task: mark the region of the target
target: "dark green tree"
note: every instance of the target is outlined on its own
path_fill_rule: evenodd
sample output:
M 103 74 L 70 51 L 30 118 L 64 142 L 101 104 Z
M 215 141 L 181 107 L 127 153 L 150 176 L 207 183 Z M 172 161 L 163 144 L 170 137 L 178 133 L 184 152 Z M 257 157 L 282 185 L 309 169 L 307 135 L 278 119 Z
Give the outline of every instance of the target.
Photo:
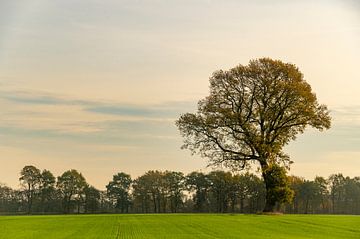
M 359 211 L 358 206 L 359 208 L 360 200 L 360 185 L 359 178 L 353 178 L 347 177 L 345 178 L 344 187 L 344 196 L 343 205 L 344 203 L 343 213 L 350 214 L 354 214 Z
M 328 183 L 326 179 L 322 177 L 318 176 L 316 176 L 314 180 L 316 190 L 317 190 L 316 198 L 317 202 L 316 201 L 317 205 L 315 206 L 320 206 L 319 210 L 317 211 L 320 213 L 328 213 L 329 211 L 329 205 L 328 201 L 329 197 Z
M 253 60 L 246 66 L 240 65 L 227 71 L 216 71 L 210 79 L 210 95 L 204 99 L 199 101 L 197 114 L 187 113 L 182 115 L 176 123 L 184 139 L 184 147 L 209 159 L 212 164 L 221 164 L 236 169 L 242 169 L 249 166 L 251 162 L 257 162 L 260 167 L 266 188 L 267 195 L 264 211 L 271 212 L 275 210 L 276 203 L 284 200 L 273 195 L 284 195 L 280 193 L 274 193 L 279 186 L 274 184 L 273 175 L 273 165 L 283 165 L 288 167 L 290 162 L 289 157 L 283 151 L 284 146 L 296 138 L 299 133 L 303 133 L 307 126 L 311 126 L 317 129 L 321 130 L 330 128 L 331 120 L 326 106 L 319 104 L 315 95 L 301 73 L 295 65 L 267 58 Z
M 170 203 L 170 211 L 174 213 L 178 212 L 183 203 L 183 199 L 184 195 L 183 192 L 185 188 L 185 178 L 183 173 L 181 172 L 166 171 L 164 177 L 167 189 L 167 197 Z
M 84 199 L 84 190 L 87 186 L 86 180 L 85 179 L 81 173 L 74 169 L 72 169 L 65 172 L 60 176 L 58 178 L 57 183 L 57 187 L 61 194 L 62 195 L 63 207 L 64 212 L 67 213 L 71 212 L 71 205 L 74 201 L 77 205 L 77 211 L 80 212 L 80 206 Z
M 248 173 L 242 174 L 233 175 L 231 184 L 230 185 L 230 198 L 232 210 L 234 213 L 236 205 L 240 206 L 239 207 L 239 211 L 242 213 L 248 212 L 246 213 L 254 212 L 258 211 L 262 203 L 263 197 L 263 189 L 264 189 L 262 180 L 255 175 Z
M 332 208 L 332 213 L 342 213 L 344 208 L 343 201 L 344 203 L 345 197 L 345 177 L 341 174 L 333 174 L 328 178 L 330 189 L 330 193 Z
M 287 205 L 288 207 L 287 211 L 291 213 L 300 213 L 301 208 L 303 203 L 302 201 L 301 188 L 303 184 L 306 181 L 303 178 L 296 176 L 293 175 L 288 177 L 288 182 L 289 180 L 290 187 L 294 192 L 294 197 L 292 203 Z
M 209 179 L 206 174 L 199 172 L 192 172 L 186 176 L 186 184 L 188 191 L 189 191 L 195 195 L 193 195 L 194 207 L 194 211 L 197 212 L 206 212 L 208 209 L 208 195 L 210 188 L 210 183 Z
M 128 212 L 129 207 L 130 203 L 130 197 L 129 192 L 132 181 L 131 176 L 122 172 L 113 176 L 113 180 L 109 182 L 107 186 L 106 185 L 107 190 L 107 194 L 111 200 L 115 203 L 115 208 L 120 210 L 121 213 Z
M 264 183 L 262 179 L 257 176 L 253 174 L 245 174 L 244 176 L 246 180 L 247 196 L 248 204 L 248 208 L 247 212 L 252 213 L 258 212 L 262 210 L 264 208 L 264 204 L 266 195 L 266 191 Z
M 18 197 L 18 192 L 7 186 L 1 183 L 0 184 L 0 214 L 5 213 L 14 213 L 19 211 L 19 207 L 21 203 Z
M 100 206 L 100 191 L 95 188 L 95 187 L 88 185 L 87 185 L 84 190 L 85 196 L 85 205 L 84 210 L 85 208 L 85 213 L 94 213 L 98 211 Z
M 133 181 L 133 191 L 132 193 L 133 197 L 133 201 L 134 207 L 136 212 L 147 213 L 151 212 L 151 205 L 153 201 L 152 198 L 153 194 L 151 192 L 151 183 L 148 179 L 148 177 L 142 176 L 139 177 Z M 154 202 L 155 209 L 156 209 L 156 203 Z M 155 210 L 153 211 L 156 212 Z
M 299 194 L 304 204 L 304 209 L 303 213 L 308 214 L 311 209 L 313 213 L 313 209 L 317 206 L 314 207 L 315 202 L 319 195 L 319 189 L 315 183 L 314 181 L 305 180 L 300 187 Z
M 149 207 L 149 203 L 152 204 L 152 212 L 157 213 L 166 212 L 167 208 L 168 196 L 168 189 L 169 191 L 168 185 L 165 179 L 165 173 L 157 170 L 150 170 L 143 175 L 139 177 L 135 180 L 133 185 L 134 191 L 133 193 L 135 201 L 140 202 L 142 200 L 143 210 L 149 212 L 150 208 Z
M 218 171 L 213 171 L 208 174 L 208 176 L 210 183 L 210 189 L 212 197 L 214 201 L 213 205 L 215 206 L 215 211 L 218 212 L 223 213 L 228 211 L 228 208 L 230 200 L 230 195 L 232 183 L 232 176 L 230 172 Z
M 229 198 L 231 209 L 232 212 L 235 212 L 235 209 L 238 202 L 239 200 L 240 208 L 240 212 L 243 213 L 244 204 L 244 200 L 246 196 L 246 187 L 245 183 L 243 179 L 243 175 L 234 175 L 231 179 L 229 187 L 230 187 Z
M 32 207 L 35 196 L 38 194 L 40 183 L 41 177 L 41 173 L 39 169 L 34 166 L 30 165 L 31 166 L 25 166 L 21 171 L 21 175 L 19 179 L 24 190 L 26 196 L 27 202 L 27 213 L 30 214 L 32 210 Z
M 40 206 L 42 213 L 47 212 L 51 210 L 51 207 L 55 207 L 52 205 L 56 198 L 56 187 L 55 189 L 56 180 L 55 176 L 48 170 L 43 170 L 40 176 L 40 184 L 39 188 L 40 200 Z

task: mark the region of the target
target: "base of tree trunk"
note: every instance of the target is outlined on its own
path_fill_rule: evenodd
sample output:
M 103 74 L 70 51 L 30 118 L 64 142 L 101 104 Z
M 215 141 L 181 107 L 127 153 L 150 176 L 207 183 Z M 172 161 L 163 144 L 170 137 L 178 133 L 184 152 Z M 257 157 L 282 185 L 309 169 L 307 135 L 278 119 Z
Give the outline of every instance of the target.
M 260 212 L 256 214 L 259 215 L 271 215 L 269 216 L 273 215 L 278 216 L 279 215 L 283 215 L 283 213 L 281 212 L 277 212 L 273 211 L 275 212 Z
M 262 212 L 265 213 L 271 213 L 276 212 L 276 202 L 270 198 L 271 199 L 266 198 L 265 206 Z

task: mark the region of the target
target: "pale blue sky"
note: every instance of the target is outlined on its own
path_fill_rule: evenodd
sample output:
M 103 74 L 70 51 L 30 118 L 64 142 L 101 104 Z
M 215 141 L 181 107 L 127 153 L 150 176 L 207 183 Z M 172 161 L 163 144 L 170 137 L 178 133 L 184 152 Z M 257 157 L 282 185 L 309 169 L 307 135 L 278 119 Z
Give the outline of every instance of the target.
M 0 0 L 0 164 L 0 181 L 12 186 L 18 186 L 18 173 L 25 164 L 32 164 L 40 168 L 46 168 L 58 175 L 69 168 L 75 168 L 82 172 L 90 183 L 102 189 L 116 171 L 126 171 L 135 177 L 150 169 L 167 169 L 187 172 L 206 169 L 206 160 L 180 149 L 182 139 L 174 125 L 176 118 L 182 113 L 195 110 L 197 101 L 208 94 L 208 78 L 214 70 L 231 68 L 239 63 L 246 64 L 251 59 L 265 56 L 297 64 L 316 93 L 320 102 L 329 105 L 334 119 L 332 129 L 324 134 L 310 130 L 286 148 L 295 163 L 292 167 L 291 173 L 309 178 L 319 175 L 327 176 L 332 173 L 341 172 L 350 176 L 359 176 L 360 160 L 360 70 L 360 4 L 354 0 L 293 1 L 277 0 L 236 1 L 188 0 L 162 1 L 158 0 L 98 1 L 52 1 Z

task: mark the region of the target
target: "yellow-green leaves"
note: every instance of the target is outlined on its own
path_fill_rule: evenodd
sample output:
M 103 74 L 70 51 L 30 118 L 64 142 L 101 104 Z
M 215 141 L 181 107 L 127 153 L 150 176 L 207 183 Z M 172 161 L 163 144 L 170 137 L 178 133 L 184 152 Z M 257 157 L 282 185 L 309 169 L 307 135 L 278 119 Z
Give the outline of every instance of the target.
M 212 164 L 222 164 L 227 167 L 238 168 L 245 168 L 252 161 L 259 162 L 263 169 L 271 165 L 282 165 L 289 169 L 291 160 L 282 150 L 284 146 L 293 140 L 309 126 L 321 130 L 330 128 L 331 120 L 327 106 L 318 103 L 315 93 L 311 91 L 311 86 L 304 80 L 303 75 L 295 65 L 268 58 L 251 60 L 247 66 L 240 65 L 227 71 L 220 70 L 215 72 L 210 79 L 210 95 L 198 103 L 198 111 L 194 114 L 183 114 L 176 123 L 184 139 L 183 148 L 188 148 L 194 153 L 198 153 L 202 156 L 208 158 Z M 268 196 L 273 195 L 279 196 L 275 201 L 282 202 L 287 201 L 280 198 L 291 198 L 291 192 L 283 187 L 268 185 L 268 181 L 264 178 Z M 266 208 L 271 211 L 274 207 L 274 200 L 268 197 Z M 277 190 L 275 194 L 271 192 Z

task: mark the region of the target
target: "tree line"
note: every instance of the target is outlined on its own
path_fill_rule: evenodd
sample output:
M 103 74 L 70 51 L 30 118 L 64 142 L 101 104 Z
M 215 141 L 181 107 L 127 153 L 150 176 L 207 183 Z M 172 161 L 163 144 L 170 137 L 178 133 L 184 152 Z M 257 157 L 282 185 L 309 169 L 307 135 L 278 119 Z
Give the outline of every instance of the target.
M 85 177 L 75 169 L 69 170 L 56 178 L 48 169 L 41 170 L 33 166 L 26 166 L 21 170 L 19 178 L 21 189 L 13 189 L 0 183 L 0 214 L 9 214 L 96 213 L 176 213 L 180 212 L 253 213 L 261 212 L 265 204 L 266 193 L 265 184 L 262 178 L 252 173 L 237 174 L 218 170 L 207 173 L 199 172 L 192 172 L 186 175 L 181 172 L 151 170 L 133 180 L 130 175 L 123 172 L 115 174 L 106 186 L 106 190 L 99 190 L 87 183 Z M 291 203 L 277 203 L 277 210 L 287 213 L 305 213 L 360 214 L 360 177 L 350 178 L 337 173 L 327 178 L 317 176 L 314 180 L 308 180 L 295 176 L 285 177 L 293 194 Z

